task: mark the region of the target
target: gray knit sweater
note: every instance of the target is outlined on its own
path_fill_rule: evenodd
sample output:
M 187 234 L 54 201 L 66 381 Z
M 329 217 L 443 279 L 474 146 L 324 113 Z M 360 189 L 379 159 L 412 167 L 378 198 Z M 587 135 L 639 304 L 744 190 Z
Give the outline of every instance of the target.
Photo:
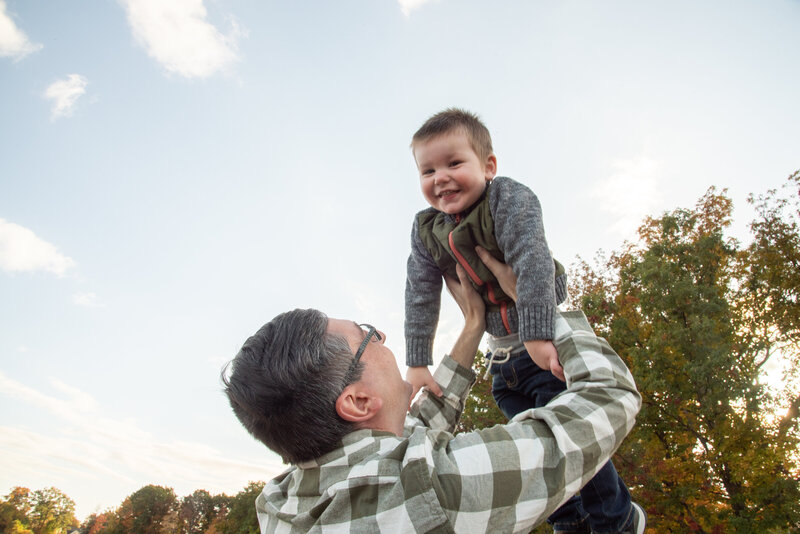
M 559 302 L 566 297 L 566 276 L 554 278 L 554 263 L 545 237 L 540 204 L 535 194 L 526 186 L 507 177 L 496 177 L 493 181 L 486 199 L 494 222 L 495 238 L 507 264 L 511 266 L 517 277 L 517 304 L 508 306 L 508 319 L 513 333 L 518 331 L 523 341 L 553 338 L 557 292 Z M 419 237 L 418 219 L 415 215 L 411 238 L 411 252 L 408 260 L 405 299 L 406 362 L 408 366 L 432 365 L 432 348 L 441 305 L 442 274 Z M 486 331 L 495 336 L 508 335 L 499 312 L 486 312 Z

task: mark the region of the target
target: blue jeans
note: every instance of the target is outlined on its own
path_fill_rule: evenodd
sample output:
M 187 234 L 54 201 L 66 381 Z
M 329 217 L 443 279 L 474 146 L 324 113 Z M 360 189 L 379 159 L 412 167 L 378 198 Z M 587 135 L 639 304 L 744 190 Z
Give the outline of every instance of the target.
M 610 460 L 601 469 L 586 485 L 579 494 L 574 496 L 552 514 L 547 520 L 558 530 L 568 530 L 576 528 L 587 517 L 593 532 L 602 533 L 619 533 L 631 519 L 631 499 L 627 488 Z M 492 365 L 491 373 L 493 377 L 492 392 L 499 409 L 509 418 L 527 409 L 545 406 L 553 397 L 566 390 L 566 385 L 555 377 L 548 371 L 544 371 L 535 364 L 526 351 L 513 356 L 505 363 Z

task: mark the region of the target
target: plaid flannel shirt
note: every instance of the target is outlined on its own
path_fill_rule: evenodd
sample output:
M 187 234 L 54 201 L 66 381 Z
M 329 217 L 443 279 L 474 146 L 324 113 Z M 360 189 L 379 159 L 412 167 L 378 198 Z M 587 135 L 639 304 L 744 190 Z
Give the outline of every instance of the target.
M 604 339 L 595 336 L 581 311 L 557 314 L 555 343 L 567 378 L 568 389 L 544 407 L 522 412 L 505 425 L 456 435 L 451 435 L 475 375 L 446 356 L 434 375 L 445 394 L 440 398 L 424 393 L 410 411 L 402 438 L 388 432 L 360 430 L 347 435 L 339 448 L 312 461 L 296 465 L 267 484 L 255 502 L 262 532 L 290 533 L 441 532 L 528 532 L 583 486 L 612 455 L 633 426 L 641 400 L 628 369 Z

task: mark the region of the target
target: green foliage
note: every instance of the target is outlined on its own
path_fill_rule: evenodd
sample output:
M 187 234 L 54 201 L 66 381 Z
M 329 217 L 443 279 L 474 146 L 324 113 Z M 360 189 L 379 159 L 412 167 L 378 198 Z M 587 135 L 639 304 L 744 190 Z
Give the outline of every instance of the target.
M 246 487 L 228 502 L 228 510 L 226 516 L 222 519 L 214 524 L 214 532 L 221 534 L 259 534 L 259 529 L 255 507 L 255 500 L 262 490 L 264 486 L 264 482 L 250 482 Z
M 140 534 L 166 532 L 175 532 L 175 526 L 174 516 L 178 505 L 176 496 L 172 489 L 154 485 L 147 485 L 127 497 L 113 515 L 109 516 L 105 528 L 99 532 L 112 534 L 125 533 Z
M 618 453 L 615 463 L 650 515 L 650 524 L 660 532 L 748 532 L 800 528 L 800 485 L 798 481 L 798 380 L 793 370 L 798 362 L 800 267 L 800 210 L 787 214 L 788 206 L 800 207 L 797 200 L 781 199 L 774 191 L 750 201 L 757 207 L 758 219 L 751 224 L 755 240 L 746 249 L 723 235 L 731 220 L 732 201 L 712 187 L 692 210 L 679 209 L 645 221 L 639 232 L 640 241 L 613 254 L 596 270 L 582 262 L 573 274 L 578 301 L 594 325 L 629 364 L 644 399 L 636 428 Z M 763 386 L 763 364 L 780 352 L 791 364 L 782 389 L 777 396 Z M 779 404 L 790 409 L 782 419 L 775 417 Z M 789 180 L 796 188 L 799 180 L 797 172 Z
M 16 487 L 0 501 L 0 531 L 4 533 L 30 534 L 59 534 L 64 533 L 78 524 L 74 514 L 75 504 L 70 498 L 57 489 L 52 487 L 31 492 L 28 488 Z
M 229 499 L 226 495 L 219 495 L 213 496 L 205 490 L 197 490 L 190 495 L 183 498 L 180 504 L 178 515 L 178 525 L 177 532 L 189 534 L 206 532 L 216 517 L 227 514 Z
M 207 490 L 198 490 L 178 501 L 172 488 L 150 485 L 145 486 L 127 497 L 115 511 L 109 511 L 89 516 L 79 529 L 82 534 L 177 533 L 185 534 L 196 533 L 219 534 L 258 534 L 259 530 L 254 502 L 264 483 L 252 482 L 233 498 L 223 494 L 211 495 Z
M 34 491 L 32 495 L 33 507 L 29 515 L 31 522 L 31 527 L 35 534 L 54 533 L 66 532 L 71 527 L 78 525 L 74 514 L 75 504 L 69 497 L 57 489 L 52 487 Z
M 485 372 L 485 359 L 483 353 L 478 350 L 472 368 L 478 379 L 469 394 L 460 420 L 456 428 L 456 432 L 467 432 L 477 429 L 490 427 L 499 424 L 505 423 L 507 419 L 497 406 L 491 392 L 491 376 L 486 379 L 482 378 Z

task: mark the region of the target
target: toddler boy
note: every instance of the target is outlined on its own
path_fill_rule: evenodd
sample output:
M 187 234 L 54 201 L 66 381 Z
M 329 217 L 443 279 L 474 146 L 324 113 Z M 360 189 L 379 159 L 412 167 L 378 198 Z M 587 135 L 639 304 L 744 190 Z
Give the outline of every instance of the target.
M 566 298 L 566 275 L 562 266 L 553 260 L 546 242 L 538 199 L 529 188 L 509 178 L 496 176 L 497 164 L 488 130 L 474 114 L 458 109 L 449 109 L 430 117 L 413 136 L 411 146 L 419 172 L 421 189 L 430 207 L 416 214 L 413 225 L 410 254 L 407 267 L 405 318 L 407 378 L 416 391 L 425 385 L 435 394 L 442 395 L 427 367 L 432 364 L 432 347 L 439 314 L 443 273 L 457 278 L 456 265 L 461 264 L 486 302 L 486 329 L 490 336 L 490 357 L 487 370 L 493 375 L 492 393 L 500 409 L 510 418 L 524 410 L 541 406 L 565 389 L 563 370 L 553 343 L 555 307 Z M 644 511 L 631 502 L 629 492 L 609 461 L 586 487 L 547 519 L 558 533 L 632 532 L 634 514 L 640 515 L 635 525 L 644 529 Z M 476 245 L 481 247 L 511 267 L 518 278 L 516 302 L 502 292 L 497 281 L 478 256 Z

